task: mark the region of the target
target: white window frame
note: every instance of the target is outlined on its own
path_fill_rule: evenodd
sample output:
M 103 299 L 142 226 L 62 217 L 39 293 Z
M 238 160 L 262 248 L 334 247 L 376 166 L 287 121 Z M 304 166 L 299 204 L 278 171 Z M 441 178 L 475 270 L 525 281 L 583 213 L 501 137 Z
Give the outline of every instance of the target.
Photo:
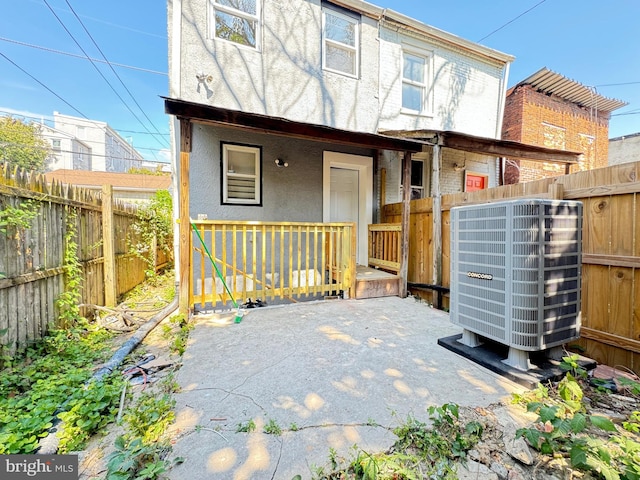
M 230 43 L 237 46 L 254 50 L 260 51 L 261 47 L 262 24 L 261 21 L 261 4 L 262 0 L 256 0 L 256 14 L 251 14 L 219 3 L 215 0 L 209 0 L 209 34 L 210 38 Z M 247 45 L 223 38 L 216 35 L 216 11 L 217 11 L 243 19 L 256 22 L 255 41 L 255 46 Z
M 405 45 L 402 50 L 401 75 L 401 83 L 400 96 L 401 112 L 416 115 L 432 115 L 433 102 L 431 101 L 433 62 L 433 53 L 425 50 L 422 50 Z M 424 60 L 424 78 L 421 82 L 410 79 L 404 78 L 404 65 L 405 55 L 409 55 L 420 58 Z M 405 84 L 422 88 L 422 98 L 420 111 L 411 108 L 405 107 L 403 103 L 403 88 Z
M 325 70 L 347 76 L 353 78 L 359 78 L 360 66 L 360 19 L 355 17 L 349 16 L 341 13 L 331 8 L 323 7 L 322 12 L 322 68 Z M 355 46 L 348 45 L 328 38 L 326 38 L 326 19 L 327 15 L 331 15 L 351 23 L 354 25 L 355 39 Z M 355 52 L 355 58 L 354 73 L 347 72 L 328 67 L 326 62 L 327 44 L 351 52 Z
M 225 142 L 221 142 L 221 168 L 222 172 L 221 177 L 222 184 L 221 193 L 221 203 L 224 205 L 243 205 L 262 206 L 261 177 L 262 151 L 262 147 L 258 146 Z M 254 156 L 254 174 L 243 174 L 235 172 L 233 168 L 230 168 L 229 161 L 229 151 L 233 152 L 252 153 Z M 230 197 L 229 192 L 228 183 L 230 178 L 247 179 L 254 179 L 254 198 L 249 199 Z

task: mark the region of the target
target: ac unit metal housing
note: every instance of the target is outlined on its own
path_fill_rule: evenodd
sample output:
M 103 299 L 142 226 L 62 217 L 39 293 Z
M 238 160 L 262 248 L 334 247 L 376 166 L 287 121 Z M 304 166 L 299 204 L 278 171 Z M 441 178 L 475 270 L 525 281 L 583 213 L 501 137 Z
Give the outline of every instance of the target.
M 529 369 L 528 352 L 545 350 L 579 338 L 581 322 L 581 287 L 582 203 L 575 201 L 536 199 L 520 199 L 487 204 L 451 208 L 451 271 L 450 320 L 464 329 L 462 342 L 473 347 L 479 345 L 481 336 L 509 346 L 509 358 L 504 362 L 522 370 Z

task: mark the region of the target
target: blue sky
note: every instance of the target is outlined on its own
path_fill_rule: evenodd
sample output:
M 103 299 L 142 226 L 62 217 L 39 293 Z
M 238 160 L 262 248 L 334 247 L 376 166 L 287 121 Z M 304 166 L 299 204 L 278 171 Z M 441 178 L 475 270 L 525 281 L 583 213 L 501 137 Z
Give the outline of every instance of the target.
M 0 113 L 19 112 L 26 118 L 51 116 L 53 111 L 107 122 L 123 136 L 132 138 L 134 145 L 149 160 L 167 161 L 168 123 L 160 96 L 168 93 L 166 19 L 166 2 L 162 0 L 0 0 L 0 99 Z M 374 3 L 397 11 L 448 32 L 515 56 L 509 79 L 509 87 L 545 67 L 595 89 L 602 95 L 626 101 L 630 104 L 616 111 L 610 122 L 610 138 L 640 132 L 640 43 L 638 39 L 640 4 L 638 0 L 504 0 L 449 0 L 445 2 L 430 2 L 414 0 L 379 0 Z M 113 66 L 118 76 L 105 64 L 96 64 L 108 84 L 88 60 L 53 52 L 65 52 L 84 57 L 83 49 L 91 58 L 102 59 L 102 53 L 111 62 L 138 68 L 142 70 Z

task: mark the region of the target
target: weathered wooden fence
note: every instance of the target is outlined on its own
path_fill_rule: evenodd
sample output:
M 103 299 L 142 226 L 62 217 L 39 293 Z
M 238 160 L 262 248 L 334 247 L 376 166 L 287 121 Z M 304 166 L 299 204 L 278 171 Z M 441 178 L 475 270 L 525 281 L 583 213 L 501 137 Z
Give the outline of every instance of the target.
M 133 225 L 136 220 L 136 208 L 111 200 L 108 187 L 105 195 L 58 183 L 48 184 L 42 175 L 31 175 L 0 165 L 0 346 L 6 346 L 10 352 L 44 336 L 49 327 L 57 324 L 59 312 L 56 302 L 65 287 L 65 255 L 68 233 L 75 232 L 71 239 L 77 246 L 77 255 L 82 271 L 80 304 L 113 305 L 118 296 L 130 290 L 145 279 L 145 261 L 128 251 L 130 243 L 138 240 Z M 27 212 L 26 223 L 19 224 L 20 216 Z M 112 237 L 112 244 L 108 245 L 108 237 Z M 88 309 L 83 309 L 82 314 L 89 314 Z
M 640 180 L 640 162 L 637 162 L 521 184 L 443 196 L 441 204 L 441 250 L 437 251 L 433 246 L 440 244 L 433 239 L 433 217 L 432 200 L 428 198 L 411 202 L 410 243 L 408 282 L 450 285 L 450 208 L 461 205 L 499 201 L 504 199 L 529 197 L 580 200 L 584 205 L 583 232 L 582 305 L 582 324 L 580 344 L 585 348 L 587 355 L 601 363 L 629 368 L 640 374 Z M 401 221 L 401 204 L 391 204 L 383 208 L 383 222 L 390 223 Z M 434 266 L 434 259 L 441 261 L 441 275 Z

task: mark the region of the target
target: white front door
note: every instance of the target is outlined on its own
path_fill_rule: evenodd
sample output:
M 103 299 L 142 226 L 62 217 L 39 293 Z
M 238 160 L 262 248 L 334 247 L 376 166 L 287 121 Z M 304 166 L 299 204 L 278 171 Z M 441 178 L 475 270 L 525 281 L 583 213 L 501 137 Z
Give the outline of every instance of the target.
M 356 260 L 358 264 L 367 265 L 368 261 L 367 245 L 368 225 L 372 222 L 373 214 L 372 210 L 373 200 L 373 159 L 369 157 L 332 152 L 324 152 L 323 177 L 323 222 L 356 222 Z

